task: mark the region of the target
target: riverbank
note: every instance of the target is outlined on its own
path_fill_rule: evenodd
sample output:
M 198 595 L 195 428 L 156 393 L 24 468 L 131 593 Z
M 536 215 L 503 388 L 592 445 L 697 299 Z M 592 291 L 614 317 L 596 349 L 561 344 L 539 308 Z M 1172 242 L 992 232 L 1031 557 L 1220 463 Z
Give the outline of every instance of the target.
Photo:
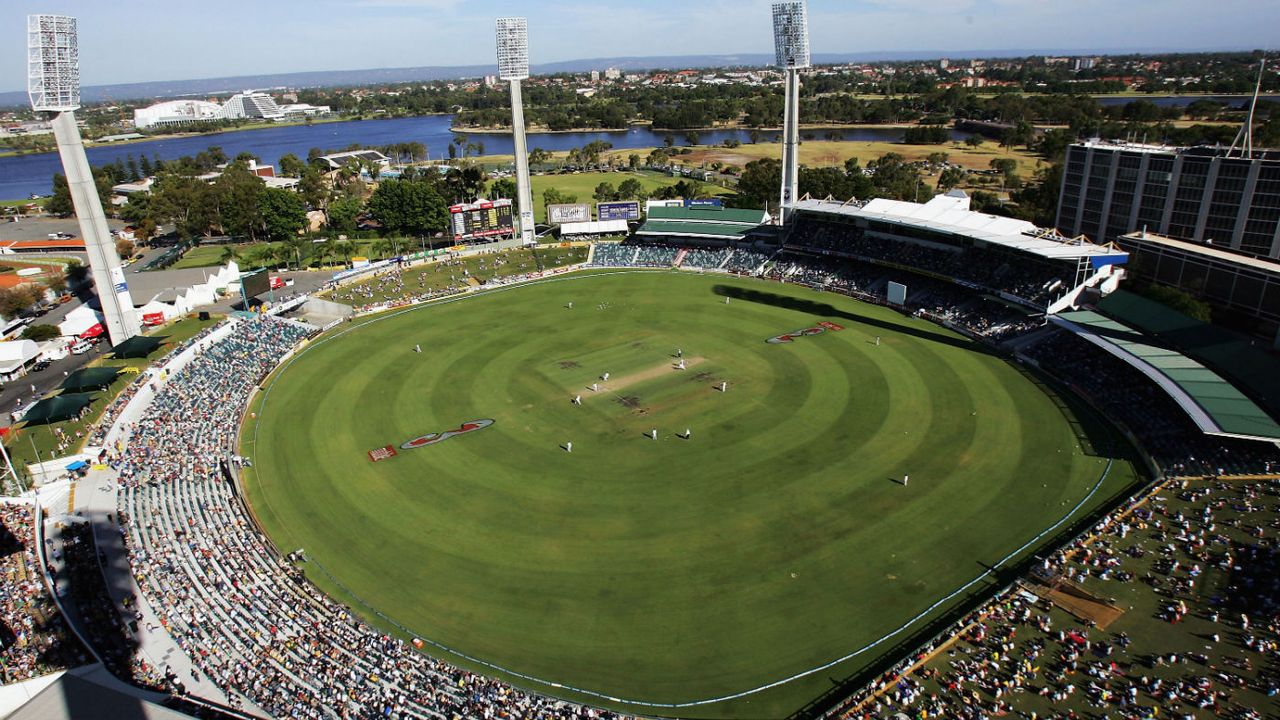
M 637 128 L 643 128 L 652 132 L 678 136 L 686 133 L 743 132 L 756 131 L 766 133 L 777 133 L 782 131 L 781 126 L 756 127 L 739 124 L 734 124 L 706 127 L 677 129 L 656 127 L 647 121 L 634 123 L 625 128 L 582 128 L 566 130 L 553 130 L 537 127 L 526 128 L 526 135 L 553 135 L 583 133 L 625 133 Z M 800 131 L 839 130 L 903 130 L 914 127 L 919 127 L 920 123 L 851 123 L 847 124 L 825 123 L 800 124 Z M 512 129 L 508 127 L 487 126 L 471 127 L 454 125 L 449 128 L 452 133 L 462 135 L 487 135 L 508 136 L 512 135 Z
M 149 135 L 139 138 L 109 142 L 84 141 L 85 148 L 112 147 L 143 143 L 204 137 L 213 137 L 227 133 L 348 122 L 357 122 L 363 120 L 359 117 L 341 116 L 331 116 L 307 120 L 284 122 L 260 122 L 197 132 L 175 132 Z M 57 153 L 56 147 L 47 150 L 29 151 L 18 151 L 12 150 L 0 151 L 0 158 L 9 157 Z

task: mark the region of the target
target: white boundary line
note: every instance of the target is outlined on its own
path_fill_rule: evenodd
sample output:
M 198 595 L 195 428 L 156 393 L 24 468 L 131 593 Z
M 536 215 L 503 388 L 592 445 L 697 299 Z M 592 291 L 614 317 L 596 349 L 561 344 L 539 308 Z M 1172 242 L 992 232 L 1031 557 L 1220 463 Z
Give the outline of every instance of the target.
M 438 642 L 423 638 L 368 604 L 317 562 L 320 569 L 367 609 L 402 630 L 447 653 L 504 674 L 554 689 L 565 690 L 594 698 L 636 707 L 672 709 L 691 708 L 739 699 L 787 684 L 841 664 L 881 645 L 899 635 L 943 605 L 992 575 L 1005 564 L 1066 523 L 1092 499 L 1108 478 L 1115 462 L 1114 458 L 1109 458 L 1101 476 L 1090 492 L 1057 521 L 1018 548 L 1009 553 L 974 578 L 934 603 L 893 630 L 853 651 L 825 663 L 780 679 L 735 693 L 709 698 L 680 702 L 664 703 L 627 699 L 526 674 L 465 654 Z M 264 391 L 253 436 L 256 447 L 259 428 L 266 413 L 267 401 L 276 381 L 298 357 L 332 340 L 368 325 L 418 310 L 500 292 L 528 287 L 532 285 L 622 274 L 649 273 L 663 271 L 623 270 L 579 275 L 574 274 L 496 288 L 488 291 L 457 296 L 414 306 L 380 316 L 308 345 L 277 370 Z

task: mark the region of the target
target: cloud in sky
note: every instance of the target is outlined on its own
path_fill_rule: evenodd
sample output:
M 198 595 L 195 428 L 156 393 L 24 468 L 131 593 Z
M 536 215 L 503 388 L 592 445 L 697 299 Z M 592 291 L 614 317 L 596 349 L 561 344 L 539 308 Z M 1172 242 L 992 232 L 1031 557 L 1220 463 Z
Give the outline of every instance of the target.
M 80 17 L 83 80 L 85 85 L 304 71 L 430 65 L 493 64 L 493 19 L 505 15 L 529 16 L 534 63 L 597 57 L 756 53 L 771 53 L 769 0 L 648 0 L 624 3 L 577 0 L 224 0 L 212 2 L 61 0 L 8 0 L 0 10 L 0 91 L 25 86 L 25 14 L 54 11 Z M 1200 0 L 810 0 L 813 51 L 818 52 L 866 52 L 1097 49 L 1179 50 L 1275 47 L 1280 18 L 1280 3 L 1273 0 L 1216 0 L 1210 13 Z

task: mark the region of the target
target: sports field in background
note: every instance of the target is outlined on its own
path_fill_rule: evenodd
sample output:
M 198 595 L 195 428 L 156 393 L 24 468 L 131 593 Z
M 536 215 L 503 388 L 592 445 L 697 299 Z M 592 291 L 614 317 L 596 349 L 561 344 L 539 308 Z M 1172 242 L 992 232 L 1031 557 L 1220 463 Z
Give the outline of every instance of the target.
M 255 461 L 245 480 L 252 508 L 281 551 L 306 550 L 308 577 L 367 616 L 371 607 L 418 636 L 515 672 L 624 700 L 680 704 L 739 693 L 822 666 L 890 633 L 1049 527 L 1084 500 L 1080 515 L 1134 483 L 1136 470 L 1121 459 L 1091 496 L 1109 462 L 1099 451 L 1115 440 L 1005 361 L 932 324 L 832 294 L 757 280 L 667 272 L 621 272 L 576 275 L 385 315 L 312 342 L 265 388 L 244 431 L 243 452 Z M 613 702 L 498 672 L 524 688 L 647 714 L 747 718 L 785 717 L 889 651 L 893 640 L 830 668 L 743 698 L 676 709 Z M 412 450 L 404 442 L 488 419 L 494 423 Z M 767 338 L 832 322 L 825 332 L 774 345 Z M 368 451 L 389 445 L 399 454 L 375 464 Z

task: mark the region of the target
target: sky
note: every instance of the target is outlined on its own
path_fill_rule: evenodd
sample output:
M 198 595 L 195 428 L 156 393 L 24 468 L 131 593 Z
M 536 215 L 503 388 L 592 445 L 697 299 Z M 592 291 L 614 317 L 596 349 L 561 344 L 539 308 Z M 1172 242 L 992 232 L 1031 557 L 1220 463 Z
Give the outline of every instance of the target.
M 25 89 L 25 16 L 29 13 L 67 14 L 79 17 L 82 85 L 91 85 L 325 70 L 494 64 L 493 20 L 502 15 L 529 17 L 532 63 L 607 57 L 760 53 L 772 53 L 770 0 L 634 0 L 630 2 L 571 0 L 83 0 L 5 0 L 0 5 L 0 91 Z M 1013 0 L 809 0 L 811 43 L 814 53 L 935 51 L 939 57 L 950 51 L 1141 49 L 1155 51 L 1273 48 L 1280 44 L 1280 2 L 1274 0 Z

